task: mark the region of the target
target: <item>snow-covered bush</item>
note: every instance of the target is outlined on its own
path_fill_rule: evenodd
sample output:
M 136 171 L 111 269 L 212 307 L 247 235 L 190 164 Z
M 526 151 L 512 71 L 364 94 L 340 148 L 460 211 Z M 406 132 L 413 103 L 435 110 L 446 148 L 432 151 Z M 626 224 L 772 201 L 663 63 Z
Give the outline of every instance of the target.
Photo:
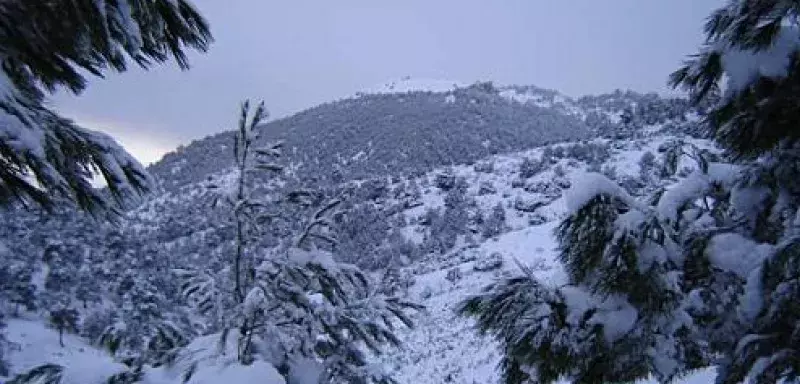
M 544 164 L 540 161 L 533 159 L 529 157 L 525 157 L 520 164 L 519 169 L 519 174 L 520 178 L 526 179 L 530 178 L 543 171 L 545 168 Z

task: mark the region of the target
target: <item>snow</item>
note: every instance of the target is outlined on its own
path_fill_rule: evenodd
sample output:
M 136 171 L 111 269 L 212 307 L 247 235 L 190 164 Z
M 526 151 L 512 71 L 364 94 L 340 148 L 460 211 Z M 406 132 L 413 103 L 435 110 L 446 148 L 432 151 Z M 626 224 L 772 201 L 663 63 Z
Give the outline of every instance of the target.
M 409 76 L 396 81 L 390 81 L 386 83 L 367 88 L 359 92 L 361 94 L 379 94 L 396 93 L 419 92 L 446 92 L 461 88 L 468 86 L 468 84 L 456 81 L 443 80 L 439 79 L 413 79 Z
M 762 267 L 760 266 L 750 272 L 744 288 L 744 293 L 742 297 L 742 303 L 739 307 L 739 315 L 743 317 L 746 321 L 751 321 L 756 318 L 763 307 L 764 303 L 762 287 Z
M 252 316 L 253 314 L 261 309 L 266 307 L 266 298 L 263 290 L 259 287 L 255 287 L 249 291 L 245 298 L 243 305 L 243 312 L 245 316 Z
M 261 360 L 257 360 L 249 365 L 243 365 L 235 363 L 219 366 L 200 365 L 192 377 L 186 384 L 212 384 L 235 383 L 249 383 L 276 384 L 285 384 L 284 380 L 272 365 Z
M 714 183 L 719 183 L 730 188 L 735 181 L 739 168 L 733 165 L 718 163 L 711 163 L 708 167 L 708 172 L 704 173 L 698 170 L 679 182 L 671 186 L 664 192 L 657 205 L 656 209 L 661 216 L 673 222 L 677 220 L 679 211 L 681 207 L 702 197 L 709 192 Z
M 410 288 L 409 298 L 419 301 L 428 308 L 414 317 L 416 328 L 412 330 L 399 329 L 398 335 L 404 344 L 401 349 L 389 350 L 386 355 L 377 357 L 400 384 L 421 384 L 449 382 L 494 384 L 499 382 L 497 367 L 501 357 L 496 341 L 477 335 L 471 320 L 458 317 L 453 313 L 454 305 L 499 278 L 520 273 L 515 260 L 531 268 L 536 279 L 549 286 L 561 286 L 568 280 L 556 257 L 554 231 L 559 219 L 583 205 L 598 193 L 609 193 L 632 202 L 631 198 L 613 181 L 599 174 L 582 172 L 583 165 L 571 165 L 561 162 L 573 187 L 536 211 L 550 220 L 540 225 L 529 225 L 528 214 L 507 210 L 507 222 L 512 230 L 479 244 L 475 249 L 457 250 L 439 260 L 426 261 L 426 270 L 415 274 L 416 284 Z M 147 369 L 144 384 L 176 384 L 185 370 L 195 361 L 198 368 L 189 383 L 260 382 L 270 384 L 285 384 L 272 365 L 260 362 L 244 368 L 236 362 L 235 337 L 230 336 L 226 355 L 219 355 L 217 347 L 219 335 L 209 335 L 195 340 L 171 368 Z M 468 178 L 471 193 L 475 193 L 481 182 L 488 181 L 496 187 L 497 193 L 475 197 L 485 212 L 498 203 L 512 203 L 519 196 L 533 200 L 541 198 L 543 194 L 511 188 L 511 180 L 517 177 L 521 157 L 539 157 L 542 149 L 533 149 L 519 153 L 495 156 L 490 159 L 494 165 L 492 173 L 475 172 L 473 166 L 452 166 L 454 174 Z M 604 336 L 609 342 L 618 339 L 631 329 L 638 317 L 636 312 L 623 298 L 611 297 L 605 300 L 590 321 L 604 325 Z M 637 174 L 637 162 L 645 150 L 653 151 L 665 138 L 655 137 L 645 146 L 627 145 L 614 152 L 608 164 L 617 167 L 619 174 Z M 458 252 L 471 252 L 501 255 L 503 262 L 501 268 L 479 272 L 474 267 L 480 260 L 456 261 Z M 417 217 L 432 207 L 441 207 L 443 192 L 435 188 L 423 188 L 422 205 L 405 211 L 407 217 Z M 566 289 L 570 308 L 575 315 L 593 304 L 584 291 Z M 331 254 L 292 249 L 289 258 L 296 262 L 328 262 Z M 647 217 L 642 209 L 633 209 L 617 219 L 622 228 L 633 229 Z M 683 384 L 709 383 L 714 381 L 714 369 L 705 369 L 678 381 Z M 297 362 L 290 373 L 293 379 L 308 379 L 315 376 L 317 366 Z M 235 178 L 235 172 L 216 175 L 215 181 L 224 191 Z M 531 178 L 529 182 L 552 182 L 554 175 L 550 169 Z M 728 172 L 712 165 L 707 180 L 724 179 Z M 452 282 L 446 279 L 447 271 L 453 268 L 461 269 L 463 279 Z M 421 242 L 418 226 L 408 225 L 403 232 Z M 745 271 L 751 264 L 746 260 L 729 268 Z M 306 295 L 311 302 L 320 304 L 324 301 L 319 294 Z M 641 269 L 662 257 L 652 252 L 652 258 L 643 261 Z M 262 298 L 255 295 L 247 299 L 255 307 Z M 665 358 L 660 369 L 667 369 L 670 358 Z M 112 366 L 119 367 L 110 358 L 104 357 Z M 656 379 L 641 382 L 656 383 Z
M 706 253 L 710 262 L 715 266 L 723 270 L 735 273 L 742 278 L 747 279 L 751 272 L 760 266 L 764 259 L 770 255 L 774 247 L 767 244 L 759 244 L 738 234 L 732 233 L 724 233 L 715 236 L 711 239 L 707 248 Z
M 629 202 L 633 200 L 619 185 L 600 173 L 584 172 L 579 172 L 571 178 L 572 182 L 571 186 L 566 192 L 565 196 L 569 213 L 573 213 L 579 210 L 584 206 L 592 199 L 599 195 L 604 194 L 620 198 L 624 201 Z
M 154 369 L 149 375 L 150 384 L 170 384 L 181 382 L 179 378 L 194 367 L 193 374 L 186 384 L 248 383 L 255 382 L 266 384 L 285 384 L 284 379 L 272 365 L 262 360 L 257 360 L 249 365 L 243 365 L 237 362 L 238 345 L 236 336 L 238 332 L 231 332 L 226 339 L 222 350 L 221 347 L 220 334 L 213 334 L 197 338 L 188 345 L 178 357 L 174 365 L 165 369 Z
M 20 108 L 18 103 L 19 95 L 16 87 L 4 70 L 0 70 L 0 105 L 5 107 L 0 109 L 0 140 L 8 144 L 18 153 L 31 155 L 41 159 L 45 159 L 45 151 L 43 146 L 45 133 L 42 129 L 30 126 L 31 116 L 29 116 L 26 110 Z M 0 63 L 2 63 L 2 56 L 0 56 Z
M 77 336 L 64 334 L 64 347 L 59 346 L 58 333 L 54 330 L 43 325 L 41 321 L 22 319 L 9 319 L 7 323 L 6 335 L 9 340 L 21 347 L 9 354 L 12 376 L 29 370 L 42 364 L 51 363 L 64 367 L 63 378 L 60 384 L 105 384 L 110 376 L 127 370 L 126 366 L 117 362 L 105 351 L 92 346 Z M 193 363 L 197 363 L 195 372 L 186 384 L 208 384 L 257 382 L 267 384 L 285 384 L 283 379 L 272 365 L 263 361 L 257 361 L 247 367 L 236 362 L 236 341 L 234 336 L 229 337 L 225 354 L 219 354 L 219 333 L 195 339 L 179 357 L 175 365 L 169 368 L 153 368 L 145 367 L 143 384 L 173 384 L 182 383 L 181 377 Z
M 760 208 L 764 205 L 765 201 L 769 196 L 770 192 L 769 188 L 765 187 L 745 187 L 743 188 L 734 188 L 731 192 L 730 202 L 737 212 L 741 214 L 748 220 L 750 225 L 754 226 L 757 219 L 758 212 L 760 212 Z
M 552 107 L 553 103 L 552 98 L 550 99 L 542 95 L 530 92 L 519 93 L 516 89 L 511 88 L 511 89 L 502 90 L 499 94 L 503 97 L 511 101 L 517 102 L 523 104 L 529 103 L 537 106 L 545 108 Z
M 472 269 L 473 262 L 467 263 L 461 268 L 464 278 L 455 282 L 446 281 L 447 268 L 416 276 L 417 283 L 411 287 L 410 297 L 417 299 L 426 291 L 433 294 L 420 302 L 428 308 L 414 319 L 416 325 L 414 330 L 403 330 L 400 336 L 404 345 L 401 350 L 390 351 L 380 359 L 400 384 L 439 383 L 450 381 L 457 383 L 496 383 L 500 378 L 496 368 L 501 356 L 495 340 L 480 336 L 474 330 L 472 321 L 457 316 L 453 311 L 454 305 L 482 288 L 504 273 L 518 273 L 515 260 L 532 268 L 537 278 L 550 284 L 558 284 L 564 281 L 563 274 L 555 261 L 553 232 L 556 222 L 505 233 L 492 241 L 483 242 L 475 252 L 490 254 L 496 252 L 502 255 L 504 262 L 501 269 L 488 272 L 479 272 Z
M 64 347 L 60 346 L 57 331 L 47 327 L 40 321 L 21 319 L 8 319 L 7 324 L 6 334 L 9 341 L 18 344 L 20 350 L 14 350 L 9 354 L 12 376 L 29 370 L 43 364 L 50 363 L 60 365 L 64 367 L 63 379 L 61 384 L 103 384 L 109 376 L 126 370 L 125 366 L 116 362 L 105 352 L 89 345 L 81 338 L 68 334 L 64 335 Z
M 738 49 L 731 47 L 725 42 L 723 46 L 717 47 L 716 51 L 722 53 L 722 65 L 727 76 L 726 91 L 731 95 L 735 94 L 747 87 L 760 77 L 777 78 L 786 76 L 792 55 L 800 45 L 800 30 L 796 27 L 784 27 L 778 34 L 772 45 L 759 51 Z
M 324 372 L 323 366 L 317 362 L 313 360 L 305 358 L 299 358 L 289 362 L 289 382 L 292 384 L 318 384 Z
M 318 264 L 322 266 L 329 267 L 337 265 L 333 258 L 332 253 L 320 250 L 309 251 L 298 248 L 290 248 L 288 252 L 289 259 L 293 262 L 300 264 L 307 264 L 311 263 Z

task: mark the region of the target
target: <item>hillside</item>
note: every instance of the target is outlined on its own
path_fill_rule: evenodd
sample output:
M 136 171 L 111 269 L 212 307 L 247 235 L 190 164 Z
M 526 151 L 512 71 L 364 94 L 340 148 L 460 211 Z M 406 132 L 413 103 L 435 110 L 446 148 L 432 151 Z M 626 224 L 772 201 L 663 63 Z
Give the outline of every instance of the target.
M 562 141 L 591 138 L 600 135 L 630 135 L 625 131 L 626 126 L 636 127 L 673 121 L 677 123 L 690 112 L 684 100 L 622 92 L 574 100 L 556 92 L 533 87 L 495 87 L 486 82 L 447 91 L 439 82 L 412 83 L 402 82 L 360 94 L 355 97 L 324 104 L 262 126 L 258 143 L 284 141 L 296 177 L 306 184 L 323 185 L 379 176 L 426 172 L 436 167 L 472 162 L 490 155 L 511 152 Z M 199 181 L 232 165 L 229 161 L 233 137 L 230 131 L 196 141 L 169 154 L 149 168 L 166 190 L 173 191 L 178 187 Z M 639 116 L 647 116 L 647 120 L 635 121 Z M 398 89 L 403 93 L 387 93 Z
M 516 261 L 535 267 L 538 277 L 557 285 L 563 277 L 553 254 L 552 228 L 564 215 L 564 194 L 582 171 L 603 172 L 637 196 L 674 182 L 677 176 L 661 177 L 657 171 L 665 145 L 681 138 L 708 149 L 707 142 L 685 135 L 696 130 L 696 115 L 679 101 L 623 92 L 575 100 L 533 87 L 509 87 L 493 91 L 485 85 L 441 93 L 420 92 L 370 95 L 324 105 L 261 128 L 285 131 L 290 148 L 306 145 L 327 161 L 309 167 L 298 149 L 288 159 L 294 172 L 278 182 L 256 182 L 254 187 L 280 220 L 266 221 L 249 247 L 262 258 L 269 258 L 288 239 L 293 239 L 309 217 L 331 198 L 343 199 L 329 234 L 339 241 L 330 251 L 335 259 L 365 268 L 379 291 L 426 305 L 426 309 L 412 316 L 416 328 L 398 331 L 403 346 L 369 358 L 403 383 L 495 383 L 498 358 L 490 341 L 477 335 L 468 320 L 454 317 L 452 306 L 497 277 L 517 273 Z M 231 157 L 225 133 L 195 143 L 167 157 L 150 169 L 167 187 L 125 214 L 117 224 L 100 224 L 85 215 L 67 211 L 45 217 L 14 210 L 4 213 L 5 225 L 0 227 L 3 261 L 0 278 L 20 283 L 6 286 L 26 319 L 47 319 L 50 308 L 75 307 L 80 321 L 69 341 L 95 344 L 111 333 L 115 339 L 114 356 L 101 373 L 112 373 L 117 363 L 142 353 L 166 323 L 179 334 L 176 359 L 189 359 L 186 353 L 210 343 L 213 319 L 195 311 L 191 301 L 184 299 L 176 270 L 194 269 L 224 275 L 235 247 L 235 223 L 227 209 L 214 206 L 218 193 L 228 194 L 237 175 L 224 160 Z M 347 124 L 348 114 L 363 110 L 365 122 L 379 117 L 382 106 L 418 125 L 391 125 L 399 130 L 391 140 L 376 134 L 373 140 L 333 138 L 334 133 L 356 135 L 368 128 Z M 38 323 L 22 323 L 12 318 L 7 336 L 13 343 L 23 343 L 18 327 L 38 327 L 48 335 L 47 347 L 28 342 L 25 353 L 10 352 L 11 373 L 18 373 L 38 362 L 70 365 L 72 360 L 44 356 L 32 363 L 31 348 L 61 349 L 52 342 L 53 331 Z M 450 132 L 453 136 L 431 135 L 427 146 L 409 144 L 407 158 L 396 152 L 365 151 L 366 161 L 334 162 L 331 147 L 351 152 L 359 148 L 392 147 L 405 135 L 409 139 L 427 132 Z M 177 368 L 148 367 L 144 383 L 169 383 L 188 367 L 178 364 Z M 299 207 L 277 199 L 297 186 L 316 187 L 312 201 Z M 548 140 L 522 137 L 548 118 L 565 131 Z M 219 379 L 224 381 L 227 360 L 208 362 Z M 299 133 L 323 125 L 341 129 L 314 133 L 315 141 Z M 345 164 L 353 169 L 333 180 L 327 172 Z M 431 129 L 455 115 L 463 124 Z M 469 101 L 450 112 L 446 109 L 460 98 Z M 266 364 L 256 372 L 275 374 L 272 365 Z M 536 116 L 535 123 L 516 125 L 528 116 Z M 690 172 L 691 161 L 683 161 L 681 173 Z M 474 128 L 474 136 L 453 133 Z M 80 384 L 69 379 L 61 384 Z

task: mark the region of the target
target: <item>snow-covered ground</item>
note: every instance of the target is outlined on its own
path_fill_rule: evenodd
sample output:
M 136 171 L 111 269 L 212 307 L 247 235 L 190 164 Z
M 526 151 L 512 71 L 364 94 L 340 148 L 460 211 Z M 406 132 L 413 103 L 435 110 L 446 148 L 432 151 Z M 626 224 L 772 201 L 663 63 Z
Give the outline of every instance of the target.
M 63 348 L 60 344 L 58 332 L 46 326 L 40 321 L 24 319 L 11 319 L 7 325 L 7 338 L 16 345 L 10 359 L 12 372 L 20 373 L 45 364 L 54 364 L 63 367 L 61 381 L 57 384 L 105 384 L 110 376 L 129 370 L 126 366 L 114 361 L 108 353 L 91 345 L 84 339 L 68 334 L 63 335 Z M 145 370 L 141 384 L 225 384 L 258 382 L 265 384 L 285 384 L 283 379 L 270 364 L 260 361 L 244 368 L 236 363 L 236 345 L 232 338 L 229 339 L 227 354 L 218 354 L 218 334 L 199 338 L 192 342 L 179 357 L 173 366 Z M 189 370 L 189 365 L 196 362 L 197 366 L 190 380 L 182 381 L 183 374 Z
M 459 317 L 453 311 L 457 304 L 496 279 L 518 272 L 517 262 L 529 266 L 540 281 L 552 284 L 564 283 L 564 274 L 556 258 L 553 230 L 567 211 L 567 204 L 563 196 L 546 199 L 548 203 L 532 213 L 513 209 L 514 202 L 520 199 L 545 199 L 540 193 L 513 186 L 513 181 L 519 180 L 519 166 L 523 158 L 539 158 L 543 149 L 534 149 L 520 153 L 495 156 L 485 160 L 494 164 L 491 172 L 480 172 L 472 165 L 451 167 L 450 171 L 468 181 L 470 192 L 485 212 L 499 203 L 508 208 L 507 223 L 511 230 L 474 247 L 457 247 L 451 254 L 427 261 L 423 268 L 416 269 L 415 284 L 410 288 L 409 297 L 426 306 L 426 310 L 416 315 L 414 329 L 399 331 L 404 344 L 403 349 L 391 350 L 378 358 L 401 384 L 436 384 L 441 383 L 494 384 L 500 379 L 497 369 L 501 354 L 495 341 L 477 334 L 470 319 Z M 12 371 L 18 373 L 45 363 L 53 363 L 66 367 L 62 384 L 101 384 L 111 375 L 123 371 L 126 367 L 113 361 L 106 352 L 89 345 L 86 341 L 71 335 L 64 335 L 64 347 L 60 347 L 57 332 L 37 321 L 12 318 L 8 323 L 7 338 L 22 348 L 9 354 Z M 283 384 L 283 380 L 267 365 L 234 371 L 223 359 L 207 356 L 189 383 L 204 384 L 246 382 L 253 377 L 271 377 L 269 384 Z M 615 167 L 619 174 L 636 174 L 639 170 L 638 161 L 647 150 L 653 152 L 670 137 L 652 137 L 646 142 L 615 142 L 612 156 L 604 165 Z M 585 170 L 586 164 L 561 158 L 557 163 L 528 179 L 525 183 L 551 182 L 559 178 L 571 180 Z M 443 192 L 431 186 L 423 192 L 423 205 L 404 212 L 410 217 L 421 216 L 427 209 L 443 205 Z M 158 369 L 147 371 L 144 384 L 169 384 L 179 382 L 181 362 L 174 370 Z M 695 373 L 679 382 L 687 384 L 711 383 L 714 378 L 713 368 Z M 495 269 L 475 268 L 477 264 L 494 254 L 502 255 L 502 265 Z M 188 354 L 205 349 L 199 347 L 216 341 L 208 337 L 195 340 L 187 350 Z M 496 191 L 488 194 L 477 193 L 480 185 L 490 183 Z M 534 213 L 545 220 L 542 224 L 532 225 L 530 219 Z M 418 234 L 412 225 L 403 231 L 411 238 Z M 440 170 L 421 177 L 432 179 Z M 693 141 L 697 146 L 708 147 L 703 141 Z M 555 172 L 557 166 L 564 170 Z
M 401 384 L 463 383 L 469 384 L 498 383 L 499 375 L 497 368 L 501 358 L 501 353 L 495 340 L 477 334 L 472 320 L 457 316 L 453 310 L 458 303 L 500 277 L 519 273 L 518 262 L 531 268 L 539 281 L 555 285 L 563 283 L 565 276 L 555 253 L 556 243 L 552 232 L 567 211 L 567 199 L 563 196 L 538 209 L 537 213 L 551 221 L 538 225 L 530 225 L 525 214 L 510 210 L 507 219 L 513 230 L 483 242 L 476 248 L 469 248 L 453 251 L 470 253 L 476 257 L 458 257 L 451 255 L 450 259 L 478 260 L 494 253 L 502 255 L 502 267 L 491 271 L 478 271 L 474 269 L 475 261 L 467 261 L 459 264 L 443 263 L 439 268 L 428 266 L 430 271 L 416 276 L 416 282 L 408 294 L 426 306 L 426 310 L 416 316 L 416 329 L 403 331 L 401 336 L 405 344 L 402 349 L 391 351 L 380 358 Z M 466 178 L 474 191 L 482 183 L 490 182 L 497 189 L 496 193 L 475 197 L 486 210 L 498 202 L 507 202 L 516 198 L 537 198 L 535 194 L 512 188 L 511 181 L 516 178 L 521 159 L 527 157 L 535 158 L 541 155 L 540 148 L 521 153 L 496 156 L 489 160 L 495 165 L 492 173 L 475 172 L 473 166 L 454 167 L 453 173 Z M 626 142 L 621 144 L 606 164 L 617 169 L 618 174 L 635 175 L 639 170 L 638 161 L 646 151 L 656 153 L 659 146 L 673 137 L 652 137 L 647 143 Z M 679 380 L 679 384 L 697 384 L 714 382 L 714 369 L 705 369 Z M 585 164 L 569 165 L 567 160 L 558 163 L 567 170 L 566 178 L 573 182 L 584 172 Z M 555 177 L 553 167 L 532 177 L 528 182 L 547 181 Z M 442 204 L 434 190 L 423 197 L 426 206 Z M 461 278 L 454 281 L 446 277 L 455 269 L 460 270 Z M 707 142 L 688 139 L 700 148 L 710 148 Z M 689 165 L 690 159 L 682 158 L 680 166 Z M 651 379 L 642 383 L 656 383 Z
M 10 342 L 17 344 L 10 355 L 10 363 L 12 372 L 23 372 L 46 363 L 50 363 L 60 365 L 66 368 L 63 374 L 62 384 L 81 384 L 104 383 L 109 376 L 125 370 L 125 366 L 115 362 L 107 352 L 88 345 L 86 341 L 79 337 L 65 333 L 63 339 L 64 347 L 60 345 L 58 332 L 39 321 L 24 319 L 9 319 L 7 323 L 6 336 Z

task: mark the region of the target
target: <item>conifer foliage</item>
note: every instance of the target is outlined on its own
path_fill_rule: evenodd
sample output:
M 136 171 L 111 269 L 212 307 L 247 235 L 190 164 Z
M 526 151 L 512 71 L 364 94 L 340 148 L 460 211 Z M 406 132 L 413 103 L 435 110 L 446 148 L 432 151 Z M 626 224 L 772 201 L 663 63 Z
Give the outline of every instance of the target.
M 49 109 L 44 102 L 46 94 L 62 87 L 77 93 L 84 89 L 87 81 L 85 74 L 101 77 L 109 71 L 125 71 L 131 61 L 144 68 L 173 59 L 184 69 L 188 66 L 186 49 L 206 50 L 211 39 L 207 24 L 187 0 L 156 0 L 150 1 L 128 0 L 71 0 L 37 1 L 11 0 L 0 3 L 0 165 L 0 202 L 36 203 L 50 208 L 59 197 L 73 201 L 83 208 L 93 210 L 109 207 L 109 199 L 94 188 L 89 181 L 97 173 L 105 180 L 112 195 L 118 201 L 149 188 L 150 180 L 142 166 L 109 137 L 101 133 L 84 129 Z
M 392 383 L 391 378 L 369 365 L 368 353 L 379 353 L 384 344 L 398 345 L 399 341 L 394 332 L 396 324 L 412 325 L 407 311 L 422 308 L 414 303 L 378 294 L 369 276 L 353 266 L 335 262 L 327 248 L 337 245 L 330 229 L 333 225 L 331 218 L 340 203 L 338 199 L 318 204 L 298 235 L 268 249 L 253 246 L 261 226 L 275 216 L 271 209 L 280 202 L 261 198 L 253 192 L 255 188 L 266 188 L 282 173 L 280 143 L 271 143 L 261 147 L 253 146 L 261 128 L 258 123 L 267 115 L 262 102 L 252 113 L 248 102 L 243 104 L 234 150 L 238 172 L 233 188 L 214 187 L 220 195 L 217 201 L 227 201 L 232 212 L 235 235 L 234 253 L 229 268 L 222 272 L 183 269 L 175 271 L 183 282 L 182 290 L 187 299 L 208 319 L 210 334 L 220 339 L 219 344 L 230 348 L 238 365 L 249 366 L 258 362 L 271 364 L 291 383 L 304 376 L 303 382 L 338 383 Z M 262 185 L 248 175 L 269 172 L 272 176 Z M 300 197 L 310 191 L 290 192 L 285 201 L 308 201 Z M 186 378 L 192 377 L 200 362 L 190 362 Z
M 797 91 L 800 87 L 800 35 L 796 18 L 800 8 L 796 2 L 778 0 L 734 1 L 712 14 L 706 26 L 707 45 L 671 77 L 672 85 L 686 87 L 697 105 L 719 102 L 708 110 L 706 127 L 725 152 L 720 158 L 676 144 L 663 162 L 675 168 L 678 161 L 694 162 L 694 172 L 650 196 L 636 200 L 603 176 L 591 173 L 576 179 L 568 197 L 569 215 L 556 230 L 560 259 L 568 276 L 565 286 L 552 287 L 538 281 L 531 273 L 496 283 L 461 304 L 460 313 L 475 317 L 481 330 L 496 335 L 506 352 L 501 367 L 506 383 L 551 383 L 564 378 L 576 383 L 627 382 L 652 376 L 665 383 L 701 367 L 717 366 L 717 383 L 757 383 L 794 382 L 800 375 L 800 232 L 800 135 L 796 124 L 800 119 Z

